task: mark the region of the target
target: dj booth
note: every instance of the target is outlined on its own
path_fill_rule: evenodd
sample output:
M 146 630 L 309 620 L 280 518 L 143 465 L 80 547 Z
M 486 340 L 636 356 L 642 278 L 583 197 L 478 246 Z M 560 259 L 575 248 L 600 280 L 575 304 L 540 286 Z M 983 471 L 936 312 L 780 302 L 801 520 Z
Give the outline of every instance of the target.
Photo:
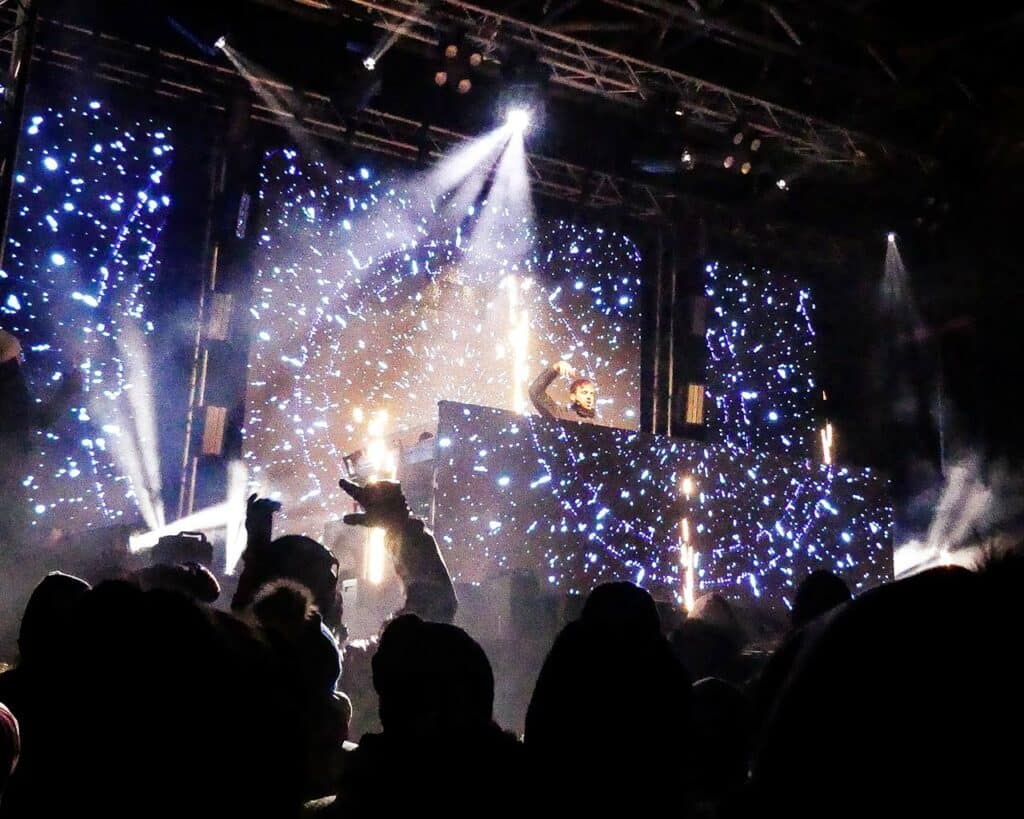
M 873 471 L 788 461 L 725 444 L 712 444 L 572 422 L 566 423 L 469 404 L 439 402 L 436 435 L 402 448 L 398 473 L 414 511 L 429 520 L 456 583 L 486 586 L 513 573 L 530 572 L 553 591 L 579 595 L 608 580 L 629 580 L 646 587 L 656 598 L 681 602 L 688 564 L 697 596 L 711 592 L 774 609 L 789 608 L 800 580 L 818 568 L 842 575 L 856 592 L 892 578 L 892 514 L 885 480 Z

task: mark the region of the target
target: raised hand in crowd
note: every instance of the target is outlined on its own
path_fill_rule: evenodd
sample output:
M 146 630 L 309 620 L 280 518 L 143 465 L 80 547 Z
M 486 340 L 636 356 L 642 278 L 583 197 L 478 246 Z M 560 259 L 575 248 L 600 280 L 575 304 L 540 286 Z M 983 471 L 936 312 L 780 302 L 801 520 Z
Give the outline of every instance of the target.
M 405 603 L 400 613 L 414 613 L 429 621 L 451 623 L 456 613 L 457 601 L 449 572 L 435 540 L 422 521 L 412 517 L 400 485 L 392 481 L 377 481 L 361 486 L 342 478 L 339 482 L 340 487 L 362 506 L 364 511 L 345 515 L 343 521 L 350 525 L 382 528 L 385 533 L 385 544 L 393 560 L 396 573 L 403 585 L 405 593 Z

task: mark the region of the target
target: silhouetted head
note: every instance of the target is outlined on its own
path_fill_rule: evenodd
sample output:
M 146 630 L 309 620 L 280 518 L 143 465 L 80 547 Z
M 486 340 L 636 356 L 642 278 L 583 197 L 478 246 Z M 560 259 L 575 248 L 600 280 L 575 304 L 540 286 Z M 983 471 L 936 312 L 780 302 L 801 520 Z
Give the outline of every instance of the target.
M 1019 735 L 1024 728 L 1016 653 L 1022 634 L 1021 580 L 1010 580 L 999 590 L 986 577 L 960 568 L 940 568 L 864 592 L 816 625 L 776 700 L 752 766 L 756 795 L 767 815 L 822 815 L 822 800 L 834 796 L 836 779 L 859 784 L 844 791 L 842 815 L 864 815 L 884 803 L 891 812 L 910 808 L 917 814 L 969 810 L 985 816 L 1015 797 L 1017 760 L 997 738 Z
M 291 580 L 283 579 L 274 581 L 263 586 L 257 592 L 251 607 L 254 615 L 261 625 L 286 634 L 299 632 L 313 616 L 316 610 L 312 594 L 304 585 Z
M 655 602 L 647 591 L 629 582 L 619 581 L 602 584 L 595 588 L 586 599 L 580 619 L 590 626 L 603 630 L 614 632 L 618 637 L 643 639 L 657 637 L 660 633 L 660 619 Z
M 688 619 L 693 620 L 699 620 L 730 634 L 736 640 L 741 642 L 744 638 L 743 628 L 732 604 L 724 597 L 717 593 L 710 593 L 697 598 Z
M 745 780 L 752 729 L 752 711 L 747 698 L 739 688 L 721 679 L 708 677 L 695 682 L 692 688 L 693 737 L 692 741 L 695 789 L 701 798 L 715 799 L 738 789 Z
M 136 581 L 143 590 L 158 589 L 180 593 L 194 600 L 205 603 L 214 603 L 220 595 L 220 586 L 214 575 L 203 565 L 196 563 L 170 564 L 159 564 L 142 569 L 133 576 Z
M 65 637 L 68 620 L 73 609 L 91 588 L 86 581 L 60 572 L 54 572 L 47 575 L 36 587 L 32 593 L 23 615 L 18 640 L 19 649 L 22 661 L 32 661 L 60 646 Z
M 236 610 L 248 607 L 261 587 L 278 579 L 291 579 L 308 588 L 324 621 L 332 628 L 339 628 L 341 619 L 341 601 L 337 591 L 338 581 L 338 560 L 328 548 L 311 538 L 295 535 L 288 535 L 276 539 L 260 550 L 247 550 L 244 555 L 244 564 L 231 605 Z
M 843 579 L 827 570 L 818 570 L 807 576 L 797 589 L 791 614 L 793 627 L 799 627 L 851 599 L 850 590 Z
M 494 694 L 494 680 L 491 666 L 482 648 L 460 628 L 444 623 L 425 622 L 414 614 L 399 616 L 386 627 L 372 661 L 374 687 L 378 693 L 380 718 L 386 734 L 425 740 L 475 731 L 491 725 Z

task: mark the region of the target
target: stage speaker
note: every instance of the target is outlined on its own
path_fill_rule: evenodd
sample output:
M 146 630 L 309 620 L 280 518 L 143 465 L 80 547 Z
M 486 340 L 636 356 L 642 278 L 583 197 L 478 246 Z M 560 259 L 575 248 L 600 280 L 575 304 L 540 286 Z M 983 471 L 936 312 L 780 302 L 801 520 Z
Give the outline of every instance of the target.
M 204 406 L 202 441 L 201 442 L 201 454 L 205 456 L 220 456 L 223 452 L 224 438 L 226 426 L 227 408 L 213 405 Z
M 703 423 L 703 407 L 705 392 L 705 386 L 702 384 L 689 384 L 688 387 L 686 407 L 686 424 L 699 425 Z

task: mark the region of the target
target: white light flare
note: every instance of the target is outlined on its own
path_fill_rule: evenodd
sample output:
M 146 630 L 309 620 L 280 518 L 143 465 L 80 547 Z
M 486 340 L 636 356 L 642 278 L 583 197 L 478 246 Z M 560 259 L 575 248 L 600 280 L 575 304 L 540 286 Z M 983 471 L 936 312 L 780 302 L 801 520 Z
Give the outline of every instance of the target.
M 243 461 L 235 460 L 228 464 L 226 502 L 228 509 L 225 538 L 225 572 L 229 575 L 233 575 L 247 544 L 247 534 L 245 526 L 246 502 L 248 482 L 248 471 Z M 270 493 L 258 492 L 262 497 Z
M 524 307 L 520 307 L 520 292 L 529 288 L 530 280 L 521 281 L 515 276 L 508 276 L 502 283 L 508 293 L 509 310 L 508 315 L 509 327 L 507 337 L 511 363 L 511 404 L 515 413 L 526 414 L 529 410 L 529 403 L 527 399 L 528 363 L 530 332 L 529 313 Z
M 510 132 L 506 128 L 505 133 L 509 136 L 494 171 L 494 178 L 479 219 L 472 232 L 470 252 L 467 259 L 468 268 L 482 274 L 493 270 L 494 262 L 491 250 L 504 243 L 502 269 L 497 271 L 496 281 L 502 274 L 522 269 L 532 249 L 535 236 L 535 222 L 530 181 L 530 170 L 522 132 Z
M 691 476 L 685 476 L 681 483 L 681 491 L 687 501 L 689 501 L 695 489 L 695 482 Z
M 154 547 L 161 537 L 177 534 L 186 531 L 208 532 L 225 527 L 229 519 L 229 511 L 227 501 L 206 508 L 159 528 L 143 533 L 129 536 L 129 549 L 132 554 L 138 554 Z
M 834 444 L 833 429 L 831 422 L 827 422 L 825 426 L 821 431 L 822 452 L 823 464 L 830 466 L 833 464 L 833 448 Z
M 365 449 L 366 457 L 371 465 L 370 480 L 395 480 L 397 475 L 397 454 L 386 442 L 385 436 L 390 415 L 385 408 L 377 411 L 367 423 L 368 442 Z M 379 585 L 385 580 L 387 552 L 385 542 L 385 531 L 381 528 L 372 528 L 367 531 L 366 550 L 364 560 L 364 578 L 373 585 Z M 360 411 L 359 416 L 364 418 L 364 413 Z
M 119 354 L 128 379 L 128 385 L 125 389 L 130 417 L 134 432 L 131 443 L 137 446 L 144 482 L 140 488 L 147 497 L 150 515 L 144 518 L 151 528 L 161 528 L 166 522 L 162 498 L 162 483 L 157 426 L 154 409 L 156 405 L 155 393 L 150 379 L 153 372 L 147 337 L 134 325 L 126 322 L 117 339 Z
M 699 556 L 690 540 L 690 528 L 688 518 L 683 517 L 680 524 L 680 562 L 683 573 L 683 582 L 682 595 L 684 605 L 688 611 L 692 611 L 694 607 L 696 594 L 696 572 Z
M 507 143 L 509 135 L 506 129 L 499 128 L 459 146 L 454 150 L 447 154 L 426 173 L 416 186 L 425 190 L 430 197 L 438 197 L 450 192 L 462 185 L 474 171 L 485 170 L 496 159 L 501 148 Z M 478 193 L 483 183 L 482 179 L 474 191 L 473 198 Z
M 516 107 L 509 110 L 506 116 L 507 125 L 515 131 L 522 132 L 526 130 L 529 126 L 531 121 L 531 115 L 528 109 Z

